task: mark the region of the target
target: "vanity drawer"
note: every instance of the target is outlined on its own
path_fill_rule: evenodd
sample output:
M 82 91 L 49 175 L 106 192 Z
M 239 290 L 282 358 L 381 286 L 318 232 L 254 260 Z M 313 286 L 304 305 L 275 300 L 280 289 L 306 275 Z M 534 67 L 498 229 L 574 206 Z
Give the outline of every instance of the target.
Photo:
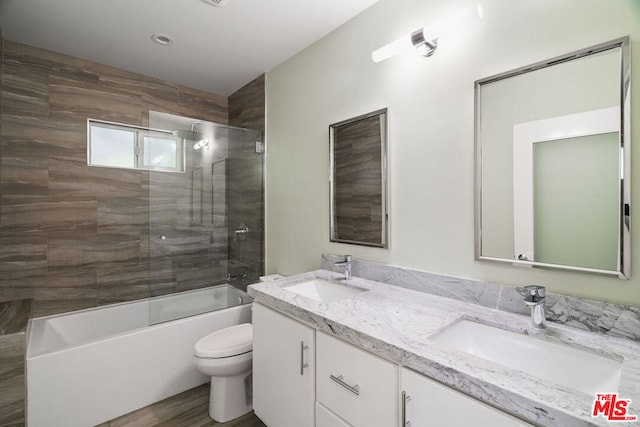
M 355 427 L 388 427 L 396 424 L 396 400 L 395 396 L 397 374 L 395 365 L 389 362 L 321 332 L 318 332 L 316 339 L 316 400 L 321 403 Z
M 326 408 L 321 404 L 316 402 L 315 406 L 316 408 L 316 422 L 315 427 L 352 427 Z

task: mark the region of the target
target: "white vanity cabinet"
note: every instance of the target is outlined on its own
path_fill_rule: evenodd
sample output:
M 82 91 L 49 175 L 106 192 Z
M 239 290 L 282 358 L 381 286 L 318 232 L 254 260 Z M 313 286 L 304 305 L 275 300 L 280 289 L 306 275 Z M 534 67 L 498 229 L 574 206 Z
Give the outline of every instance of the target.
M 427 426 L 448 427 L 487 426 L 496 427 L 533 427 L 532 425 L 497 409 L 469 396 L 444 385 L 427 377 L 405 368 L 400 368 L 400 386 L 401 398 L 400 403 L 401 419 L 404 415 L 405 425 L 417 427 Z
M 314 427 L 315 349 L 315 330 L 262 305 L 253 303 L 253 404 L 256 415 L 269 427 Z
M 316 332 L 316 400 L 351 425 L 355 427 L 387 427 L 396 425 L 396 398 L 397 370 L 396 365 L 335 338 L 322 332 Z M 335 423 L 325 425 L 332 426 L 341 424 Z
M 532 427 L 532 425 L 500 410 L 409 369 L 397 365 L 303 324 L 264 306 L 253 302 L 253 404 L 256 415 L 269 427 L 388 427 L 393 426 L 410 427 L 457 427 L 480 426 L 503 427 Z
M 350 425 L 329 410 L 321 404 L 316 402 L 316 422 L 315 427 L 351 427 Z

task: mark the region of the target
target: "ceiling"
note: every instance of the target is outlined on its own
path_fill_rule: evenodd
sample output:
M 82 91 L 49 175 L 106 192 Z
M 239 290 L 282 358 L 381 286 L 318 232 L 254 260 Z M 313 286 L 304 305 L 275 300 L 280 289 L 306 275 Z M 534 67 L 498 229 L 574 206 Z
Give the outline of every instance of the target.
M 0 0 L 0 28 L 5 39 L 51 50 L 222 95 L 229 95 L 264 72 L 268 71 L 330 32 L 379 0 L 229 0 L 225 6 L 215 7 L 201 0 Z M 165 46 L 152 42 L 151 36 L 158 33 L 170 36 L 173 40 L 172 44 Z

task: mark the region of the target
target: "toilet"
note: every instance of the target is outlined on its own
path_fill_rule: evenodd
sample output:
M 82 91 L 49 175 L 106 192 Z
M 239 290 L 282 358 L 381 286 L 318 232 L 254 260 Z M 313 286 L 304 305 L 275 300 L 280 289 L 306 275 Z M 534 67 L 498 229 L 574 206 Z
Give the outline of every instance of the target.
M 209 405 L 209 415 L 213 420 L 221 423 L 230 421 L 252 411 L 251 375 L 252 369 L 252 349 L 253 329 L 251 323 L 244 323 L 214 332 L 202 338 L 195 344 L 194 351 L 195 364 L 199 371 L 211 377 L 211 383 Z

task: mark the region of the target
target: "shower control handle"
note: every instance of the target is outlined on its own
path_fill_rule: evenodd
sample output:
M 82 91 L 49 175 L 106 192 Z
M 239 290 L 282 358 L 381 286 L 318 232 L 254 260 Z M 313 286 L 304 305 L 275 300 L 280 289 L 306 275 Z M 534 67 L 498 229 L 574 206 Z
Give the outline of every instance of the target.
M 244 241 L 246 238 L 249 232 L 249 228 L 243 223 L 241 223 L 234 231 L 234 240 L 235 242 L 240 241 Z

